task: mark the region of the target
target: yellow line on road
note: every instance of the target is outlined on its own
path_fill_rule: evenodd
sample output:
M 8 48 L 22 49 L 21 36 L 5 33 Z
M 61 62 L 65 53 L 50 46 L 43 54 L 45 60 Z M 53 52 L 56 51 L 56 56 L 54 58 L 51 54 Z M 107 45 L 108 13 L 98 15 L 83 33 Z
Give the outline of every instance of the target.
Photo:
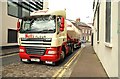
M 79 50 L 78 51 L 66 64 L 56 72 L 57 73 L 52 76 L 53 77 L 55 78 L 56 76 L 56 78 L 61 77 L 62 77 L 65 72 L 67 69 L 71 64 L 77 57 L 81 52 L 83 48 L 82 48 Z
M 0 56 L 0 58 L 3 58 L 13 56 L 19 54 L 17 53 L 8 55 L 2 56 Z

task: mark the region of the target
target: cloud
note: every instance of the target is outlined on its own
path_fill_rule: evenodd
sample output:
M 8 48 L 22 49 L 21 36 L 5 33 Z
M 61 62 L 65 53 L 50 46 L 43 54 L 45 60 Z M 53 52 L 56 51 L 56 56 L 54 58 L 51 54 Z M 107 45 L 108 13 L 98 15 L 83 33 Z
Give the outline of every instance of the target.
M 75 20 L 77 18 L 81 18 L 81 21 L 89 21 L 85 19 L 87 19 L 91 20 L 91 18 L 93 14 L 92 6 L 93 0 L 49 0 L 49 8 L 52 9 L 62 9 L 66 8 L 66 12 L 67 16 L 68 19 L 72 19 Z M 89 18 L 85 18 L 88 16 L 89 16 Z

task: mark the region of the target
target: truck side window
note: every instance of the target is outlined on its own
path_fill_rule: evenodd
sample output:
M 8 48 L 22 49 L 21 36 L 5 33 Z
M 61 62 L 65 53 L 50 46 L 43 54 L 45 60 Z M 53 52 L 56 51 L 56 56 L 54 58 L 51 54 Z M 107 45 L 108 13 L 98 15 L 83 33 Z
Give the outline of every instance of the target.
M 61 22 L 61 17 L 57 17 L 57 26 L 58 34 L 60 32 L 60 28 Z

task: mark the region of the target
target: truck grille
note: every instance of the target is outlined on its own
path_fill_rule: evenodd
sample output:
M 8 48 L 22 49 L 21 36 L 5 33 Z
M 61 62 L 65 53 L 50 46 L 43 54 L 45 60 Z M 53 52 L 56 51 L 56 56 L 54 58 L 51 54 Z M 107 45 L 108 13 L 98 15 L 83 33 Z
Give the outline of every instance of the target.
M 41 47 L 29 46 L 25 46 L 25 47 L 27 54 L 33 54 L 44 55 L 46 50 L 46 48 L 45 47 Z
M 43 38 L 45 39 L 41 38 L 22 38 L 21 40 L 21 44 L 32 45 L 49 45 L 50 47 L 52 39 L 53 38 L 47 38 L 49 39 Z
M 51 40 L 47 40 L 42 38 L 22 38 L 21 41 L 39 41 L 48 42 L 52 42 L 50 41 L 53 39 L 49 38 Z

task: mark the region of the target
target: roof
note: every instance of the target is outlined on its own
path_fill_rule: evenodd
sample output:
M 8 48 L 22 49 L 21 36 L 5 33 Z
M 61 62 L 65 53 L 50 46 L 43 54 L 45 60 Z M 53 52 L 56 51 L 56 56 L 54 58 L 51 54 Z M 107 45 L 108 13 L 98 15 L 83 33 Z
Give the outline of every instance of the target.
M 84 26 L 89 26 L 85 23 L 81 22 L 77 22 L 78 27 L 79 25 Z
M 66 10 L 51 10 L 45 9 L 47 10 L 41 10 L 35 11 L 30 14 L 31 16 L 42 15 L 51 15 L 62 16 L 66 18 Z

